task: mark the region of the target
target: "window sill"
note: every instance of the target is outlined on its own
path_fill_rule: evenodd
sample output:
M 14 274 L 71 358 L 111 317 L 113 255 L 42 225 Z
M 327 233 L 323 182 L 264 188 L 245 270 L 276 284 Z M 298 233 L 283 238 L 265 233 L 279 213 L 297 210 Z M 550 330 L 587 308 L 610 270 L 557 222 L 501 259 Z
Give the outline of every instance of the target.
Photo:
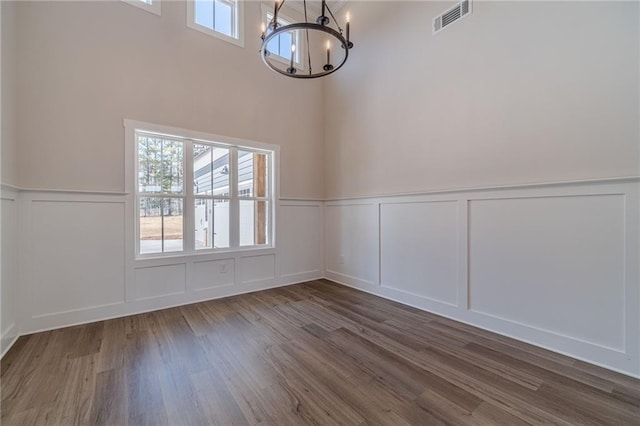
M 207 35 L 213 37 L 217 38 L 242 48 L 244 47 L 244 44 L 241 32 L 239 38 L 235 38 L 224 34 L 201 25 L 191 22 L 187 22 L 187 27 Z
M 135 264 L 139 266 L 147 264 L 159 265 L 164 264 L 173 264 L 184 263 L 188 261 L 217 260 L 215 259 L 227 259 L 235 257 L 248 257 L 257 255 L 276 254 L 276 248 L 271 245 L 269 246 L 249 246 L 240 248 L 228 249 L 194 251 L 186 253 L 185 252 L 175 253 L 142 255 L 135 258 Z

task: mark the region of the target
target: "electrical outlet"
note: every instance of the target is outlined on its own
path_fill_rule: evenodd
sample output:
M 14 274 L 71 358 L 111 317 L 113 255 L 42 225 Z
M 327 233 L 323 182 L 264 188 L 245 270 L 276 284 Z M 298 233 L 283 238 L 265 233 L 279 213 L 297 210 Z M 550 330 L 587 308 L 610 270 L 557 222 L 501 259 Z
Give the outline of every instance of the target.
M 344 264 L 345 262 L 345 257 L 342 255 L 340 255 L 339 258 L 339 264 Z

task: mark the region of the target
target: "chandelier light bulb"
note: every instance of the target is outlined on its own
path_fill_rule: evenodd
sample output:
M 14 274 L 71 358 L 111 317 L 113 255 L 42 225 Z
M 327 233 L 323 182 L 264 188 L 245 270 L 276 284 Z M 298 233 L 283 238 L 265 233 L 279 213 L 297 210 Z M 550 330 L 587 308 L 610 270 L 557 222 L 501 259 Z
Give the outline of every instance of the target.
M 347 42 L 346 49 L 350 49 L 353 47 L 353 43 L 350 40 L 350 13 L 351 12 L 347 11 L 346 16 L 346 40 Z
M 295 67 L 294 66 L 294 60 L 296 48 L 296 45 L 294 44 L 291 45 L 291 50 L 290 65 L 288 69 L 287 68 L 287 73 L 291 75 L 296 74 L 297 71 Z

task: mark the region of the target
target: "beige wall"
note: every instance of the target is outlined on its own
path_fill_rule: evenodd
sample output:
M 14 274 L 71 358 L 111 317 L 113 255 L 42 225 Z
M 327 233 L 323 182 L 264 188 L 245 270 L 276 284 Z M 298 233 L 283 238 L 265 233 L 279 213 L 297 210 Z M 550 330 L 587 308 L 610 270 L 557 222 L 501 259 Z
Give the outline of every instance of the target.
M 122 191 L 124 187 L 123 117 L 282 145 L 281 195 L 285 197 L 333 197 L 637 175 L 639 171 L 638 3 L 573 2 L 474 2 L 474 14 L 434 37 L 431 33 L 430 20 L 450 3 L 432 2 L 351 2 L 355 48 L 344 69 L 323 81 L 297 81 L 277 76 L 261 64 L 258 54 L 259 2 L 246 3 L 246 41 L 243 49 L 186 28 L 183 2 L 164 2 L 162 18 L 118 1 L 114 2 L 22 2 L 16 7 L 3 2 L 3 181 L 29 188 Z M 17 49 L 7 49 L 5 38 L 14 28 L 17 32 Z M 17 119 L 8 107 L 17 89 Z M 7 84 L 17 61 L 17 84 Z
M 323 193 L 322 144 L 322 94 L 320 81 L 308 82 L 285 79 L 268 70 L 261 62 L 259 55 L 260 7 L 258 2 L 246 2 L 245 48 L 241 48 L 186 28 L 186 8 L 183 2 L 163 2 L 161 18 L 120 1 L 110 2 L 23 2 L 18 5 L 19 91 L 18 110 L 19 160 L 18 183 L 21 187 L 84 190 L 124 191 L 124 141 L 122 119 L 126 118 L 281 145 L 281 196 L 286 197 L 321 197 Z
M 588 2 L 475 2 L 473 14 L 433 37 L 430 20 L 453 3 L 429 2 L 367 2 L 350 4 L 353 18 L 352 34 L 356 46 L 346 66 L 327 80 L 325 103 L 325 195 L 337 197 L 639 175 L 639 63 L 638 3 Z
M 1 61 L 2 65 L 1 80 L 1 107 L 2 115 L 1 138 L 2 144 L 0 149 L 1 165 L 1 179 L 2 183 L 14 185 L 17 183 L 16 150 L 16 129 L 15 125 L 16 93 L 16 34 L 15 15 L 16 9 L 15 4 L 10 2 L 0 2 L 1 14 Z

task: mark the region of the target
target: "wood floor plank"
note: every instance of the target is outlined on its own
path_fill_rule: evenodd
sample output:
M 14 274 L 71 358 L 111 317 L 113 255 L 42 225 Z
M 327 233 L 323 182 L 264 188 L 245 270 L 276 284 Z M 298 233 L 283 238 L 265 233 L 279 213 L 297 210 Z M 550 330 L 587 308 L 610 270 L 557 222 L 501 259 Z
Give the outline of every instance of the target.
M 59 411 L 54 403 L 46 406 L 41 406 L 24 411 L 16 412 L 12 412 L 8 417 L 3 417 L 2 424 L 5 425 L 19 425 L 46 426 L 56 424 L 59 413 Z
M 624 418 L 623 414 L 628 413 L 632 416 L 640 416 L 640 408 L 634 405 L 614 397 L 612 399 L 612 392 L 607 392 L 595 387 L 588 386 L 580 382 L 521 360 L 471 342 L 467 347 L 471 351 L 480 354 L 497 362 L 517 368 L 539 377 L 543 382 L 539 393 L 548 394 L 551 398 L 553 394 L 558 394 L 561 398 L 574 397 L 589 402 L 585 404 L 586 409 L 594 408 L 596 415 L 601 414 L 605 415 L 611 411 L 620 415 L 621 420 Z M 549 387 L 554 387 L 555 391 L 549 392 Z
M 206 420 L 201 424 L 226 425 L 245 425 L 249 423 L 236 403 L 232 395 L 227 388 L 223 377 L 217 372 L 215 368 L 202 371 L 190 375 L 189 379 L 194 390 L 194 396 L 197 400 L 203 415 Z
M 296 410 L 304 415 L 305 422 L 324 424 L 360 424 L 365 420 L 359 413 L 324 383 L 315 376 L 317 372 L 307 368 L 283 349 L 284 345 L 275 345 L 267 350 L 268 358 L 282 379 L 280 383 L 284 389 L 298 401 Z
M 573 368 L 573 360 L 563 355 L 551 353 L 541 353 L 539 347 L 534 350 L 530 346 L 521 342 L 514 342 L 510 343 L 502 336 L 492 338 L 488 338 L 486 332 L 475 334 L 446 325 L 441 324 L 437 321 L 432 321 L 427 327 L 436 327 L 446 333 L 451 333 L 455 335 L 461 332 L 469 338 L 470 343 L 474 342 L 480 345 L 522 360 L 555 373 L 572 379 L 590 386 L 596 387 L 610 393 L 616 385 L 614 383 L 602 376 L 593 375 L 583 371 Z
M 125 372 L 123 368 L 106 370 L 97 372 L 94 395 L 89 423 L 96 426 L 117 425 L 122 425 L 127 423 L 128 413 L 127 401 L 125 397 Z
M 96 378 L 96 358 L 95 354 L 70 359 L 68 373 L 63 382 L 57 382 L 61 389 L 57 403 L 58 415 L 57 424 L 85 424 L 89 423 L 94 397 Z
M 490 426 L 497 425 L 522 426 L 530 425 L 530 424 L 487 402 L 483 402 L 480 406 L 473 411 L 472 416 L 474 420 L 473 424 Z
M 198 393 L 194 388 L 190 379 L 190 371 L 185 364 L 173 364 L 157 371 L 164 405 L 168 420 L 170 425 L 199 426 L 207 423 L 207 417 L 198 397 Z
M 124 363 L 124 351 L 126 340 L 126 322 L 124 318 L 118 318 L 110 320 L 104 322 L 104 327 L 102 333 L 102 339 L 96 363 L 96 372 L 100 372 L 119 369 L 123 367 Z
M 278 425 L 541 425 L 640 425 L 640 381 L 534 346 L 324 280 L 316 281 L 20 337 L 3 359 L 0 367 L 1 421 L 3 425 Z
M 157 372 L 150 369 L 146 371 L 142 369 L 127 371 L 126 392 L 126 398 L 128 401 L 128 418 L 127 423 L 133 425 L 169 425 L 169 422 L 160 386 L 160 382 L 157 376 Z

